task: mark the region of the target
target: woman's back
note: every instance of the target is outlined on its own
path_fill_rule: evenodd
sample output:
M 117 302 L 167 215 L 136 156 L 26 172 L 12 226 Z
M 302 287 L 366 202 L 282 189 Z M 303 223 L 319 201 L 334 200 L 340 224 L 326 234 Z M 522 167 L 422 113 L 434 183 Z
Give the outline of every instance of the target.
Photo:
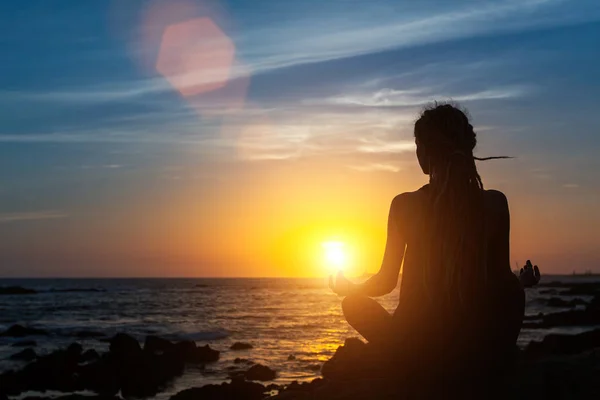
M 498 343 L 515 343 L 519 331 L 524 307 L 523 292 L 516 277 L 510 269 L 509 252 L 509 234 L 510 224 L 508 205 L 504 193 L 494 190 L 486 190 L 482 192 L 483 212 L 481 222 L 483 235 L 470 238 L 481 243 L 465 243 L 465 249 L 481 246 L 485 249 L 485 256 L 479 265 L 454 265 L 456 269 L 471 269 L 460 274 L 462 279 L 448 292 L 445 270 L 447 264 L 430 264 L 430 272 L 426 274 L 426 266 L 431 263 L 431 252 L 441 246 L 432 246 L 430 230 L 435 226 L 435 214 L 431 213 L 431 190 L 428 184 L 417 191 L 400 195 L 404 198 L 397 203 L 402 210 L 397 210 L 398 222 L 405 233 L 406 243 L 399 303 L 397 310 L 399 329 L 415 349 L 426 347 L 439 354 L 441 348 L 451 346 L 458 351 L 464 351 L 467 346 L 476 345 L 486 350 Z

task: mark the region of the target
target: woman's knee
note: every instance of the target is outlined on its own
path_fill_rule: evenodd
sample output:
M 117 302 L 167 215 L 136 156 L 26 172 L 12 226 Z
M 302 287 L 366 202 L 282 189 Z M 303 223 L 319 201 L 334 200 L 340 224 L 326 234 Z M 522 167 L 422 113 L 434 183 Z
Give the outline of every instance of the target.
M 345 297 L 342 301 L 342 311 L 346 317 L 350 316 L 354 316 L 360 313 L 360 311 L 364 309 L 366 305 L 371 299 L 365 296 L 361 295 L 350 295 Z

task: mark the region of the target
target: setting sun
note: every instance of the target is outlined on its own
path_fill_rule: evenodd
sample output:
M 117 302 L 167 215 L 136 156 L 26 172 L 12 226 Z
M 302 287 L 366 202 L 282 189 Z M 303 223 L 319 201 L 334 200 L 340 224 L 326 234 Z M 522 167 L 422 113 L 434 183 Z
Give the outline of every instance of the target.
M 344 243 L 337 241 L 329 241 L 321 244 L 323 245 L 326 267 L 328 269 L 337 271 L 342 270 L 347 266 L 347 255 L 344 248 L 345 247 Z

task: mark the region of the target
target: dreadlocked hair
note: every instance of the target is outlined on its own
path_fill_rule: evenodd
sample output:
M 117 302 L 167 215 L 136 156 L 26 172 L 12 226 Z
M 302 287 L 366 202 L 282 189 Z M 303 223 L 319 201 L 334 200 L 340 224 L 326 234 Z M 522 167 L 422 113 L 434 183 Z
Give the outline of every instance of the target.
M 484 189 L 482 181 L 474 161 L 509 157 L 492 157 L 480 159 L 473 156 L 473 151 L 477 143 L 476 135 L 467 113 L 454 104 L 434 104 L 425 108 L 415 125 L 414 131 L 417 145 L 426 157 L 430 174 L 427 233 L 429 237 L 426 246 L 426 263 L 423 274 L 426 293 L 432 298 L 431 286 L 435 286 L 444 295 L 438 299 L 457 298 L 462 304 L 473 292 L 487 283 L 485 224 L 484 202 L 483 201 Z

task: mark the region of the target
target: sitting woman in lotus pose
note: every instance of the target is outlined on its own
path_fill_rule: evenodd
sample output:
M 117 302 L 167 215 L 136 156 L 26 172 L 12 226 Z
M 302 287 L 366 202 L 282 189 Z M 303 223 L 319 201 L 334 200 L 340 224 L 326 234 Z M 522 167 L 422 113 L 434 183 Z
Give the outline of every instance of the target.
M 386 247 L 380 272 L 361 284 L 353 284 L 340 274 L 331 289 L 343 296 L 342 307 L 347 321 L 374 347 L 381 346 L 411 359 L 411 368 L 422 365 L 429 370 L 432 364 L 446 370 L 454 368 L 458 359 L 468 363 L 473 371 L 477 365 L 489 366 L 498 364 L 514 351 L 524 314 L 524 292 L 517 277 L 512 273 L 509 258 L 509 211 L 506 197 L 501 191 L 485 190 L 475 164 L 473 150 L 476 144 L 476 135 L 465 113 L 453 105 L 443 104 L 427 108 L 415 124 L 416 153 L 422 171 L 429 176 L 429 183 L 416 191 L 400 194 L 393 199 L 389 213 Z M 371 298 L 390 293 L 396 286 L 402 265 L 402 276 L 398 307 L 392 315 Z

